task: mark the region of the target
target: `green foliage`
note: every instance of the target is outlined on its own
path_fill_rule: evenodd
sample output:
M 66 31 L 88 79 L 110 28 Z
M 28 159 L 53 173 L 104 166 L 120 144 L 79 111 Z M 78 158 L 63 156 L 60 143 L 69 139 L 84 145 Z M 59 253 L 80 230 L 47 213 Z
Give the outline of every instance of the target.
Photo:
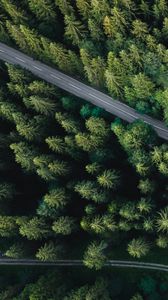
M 32 96 L 30 96 L 29 99 L 24 99 L 24 104 L 30 108 L 32 108 L 38 113 L 44 114 L 46 116 L 50 116 L 54 115 L 55 111 L 56 111 L 57 105 L 52 99 L 48 98 L 43 98 L 36 95 Z
M 26 220 L 25 221 L 24 223 L 20 225 L 19 231 L 21 235 L 25 237 L 29 240 L 39 240 L 48 236 L 50 232 L 49 231 L 48 225 L 46 224 L 44 218 L 34 217 L 30 219 Z
M 54 137 L 49 137 L 46 139 L 46 143 L 48 144 L 50 149 L 58 153 L 63 154 L 65 151 L 65 144 L 62 138 L 60 137 L 54 136 L 56 137 L 52 136 Z
M 10 258 L 19 259 L 24 259 L 26 255 L 26 253 L 24 245 L 21 243 L 16 243 L 12 245 L 5 253 L 6 256 Z
M 106 257 L 104 253 L 105 249 L 107 248 L 107 244 L 103 241 L 99 242 L 92 242 L 88 247 L 84 255 L 84 257 L 83 261 L 86 266 L 92 269 L 93 268 L 97 270 L 101 269 L 104 265 L 106 261 Z
M 16 218 L 11 216 L 0 216 L 0 236 L 3 237 L 12 237 L 17 235 L 18 231 L 18 227 L 16 223 Z
M 5 182 L 1 182 L 3 183 L 0 183 L 0 201 L 7 201 L 13 198 L 14 194 L 15 194 L 15 190 L 13 185 L 9 183 Z
M 97 177 L 98 181 L 99 184 L 105 188 L 110 189 L 110 188 L 112 189 L 116 189 L 116 188 L 119 184 L 119 180 L 120 178 L 118 172 L 114 170 L 110 171 L 112 170 L 105 170 L 102 174 Z
M 149 244 L 143 239 L 141 238 L 137 238 L 139 239 L 133 239 L 128 245 L 128 253 L 132 256 L 138 258 L 139 258 L 147 254 L 148 253 L 150 248 L 149 249 Z
M 47 193 L 44 197 L 45 204 L 46 202 L 49 206 L 59 208 L 63 208 L 67 203 L 68 197 L 66 193 L 66 190 L 63 188 L 57 188 L 55 189 L 51 189 L 48 194 Z
M 19 143 L 14 143 L 10 145 L 10 148 L 14 151 L 15 157 L 17 163 L 21 164 L 22 168 L 27 170 L 28 171 L 35 171 L 35 166 L 33 161 L 36 156 L 37 156 L 38 152 L 36 148 L 31 145 L 30 145 L 25 142 L 21 142 Z
M 55 243 L 55 245 L 51 240 L 50 242 L 43 244 L 45 245 L 39 248 L 37 253 L 36 254 L 36 258 L 40 259 L 38 260 L 47 261 L 54 261 L 59 259 L 62 253 L 62 249 L 63 250 L 61 246 L 60 245 Z
M 56 17 L 56 14 L 54 10 L 54 8 L 52 4 L 52 1 L 48 0 L 47 1 L 45 0 L 29 0 L 29 6 L 32 11 L 37 17 L 40 20 L 51 21 L 53 18 L 53 21 Z
M 72 233 L 75 229 L 76 227 L 75 222 L 73 218 L 68 216 L 63 216 L 65 217 L 60 217 L 55 221 L 54 222 L 52 227 L 53 231 L 57 234 L 68 235 Z
M 161 210 L 158 214 L 159 215 L 157 219 L 157 227 L 158 231 L 167 232 L 168 232 L 168 206 L 165 207 L 165 208 Z

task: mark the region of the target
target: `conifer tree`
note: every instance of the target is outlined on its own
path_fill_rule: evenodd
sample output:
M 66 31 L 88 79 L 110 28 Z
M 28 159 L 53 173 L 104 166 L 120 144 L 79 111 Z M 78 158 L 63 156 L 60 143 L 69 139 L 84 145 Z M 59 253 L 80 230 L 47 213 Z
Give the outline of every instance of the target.
M 141 257 L 146 255 L 149 251 L 150 248 L 148 243 L 143 239 L 141 238 L 137 238 L 139 239 L 133 239 L 128 245 L 128 253 L 132 256 L 137 258 L 141 258 Z
M 33 161 L 36 156 L 37 156 L 38 152 L 37 148 L 34 147 L 25 142 L 21 142 L 17 143 L 14 143 L 10 145 L 10 148 L 14 151 L 15 157 L 16 162 L 20 164 L 21 164 L 22 168 L 27 170 L 28 171 L 34 172 L 35 170 L 36 169 Z
M 34 95 L 32 96 L 31 96 L 27 99 L 26 97 L 25 101 L 23 98 L 23 100 L 28 108 L 32 108 L 38 113 L 44 114 L 46 116 L 53 116 L 57 108 L 57 103 L 50 98 L 44 98 L 40 96 Z
M 84 26 L 81 22 L 77 20 L 73 14 L 69 15 L 65 15 L 64 19 L 65 25 L 65 34 L 67 37 L 67 38 L 71 39 L 73 44 L 79 44 L 81 39 L 84 38 L 85 33 L 86 31 Z
M 53 231 L 57 234 L 68 235 L 72 233 L 76 228 L 76 226 L 75 222 L 73 218 L 68 216 L 62 216 L 55 220 L 52 227 Z
M 60 176 L 65 176 L 70 173 L 70 168 L 68 163 L 64 161 L 56 160 L 54 160 L 54 161 L 48 164 L 49 170 L 51 170 L 53 174 Z
M 119 175 L 117 171 L 113 170 L 112 171 L 110 170 L 105 170 L 102 174 L 97 177 L 98 183 L 105 188 L 110 188 L 115 189 L 119 184 Z
M 0 216 L 0 236 L 3 237 L 15 237 L 18 233 L 18 227 L 16 223 L 16 217 L 10 216 Z
M 7 200 L 5 201 L 12 199 L 15 193 L 16 192 L 13 184 L 6 182 L 1 182 L 0 185 L 0 201 L 2 201 Z
M 36 258 L 43 261 L 54 261 L 61 258 L 63 250 L 61 245 L 58 244 L 51 241 L 47 243 L 46 243 L 38 249 L 37 253 L 36 254 Z
M 92 198 L 93 194 L 95 194 L 97 192 L 97 188 L 95 182 L 93 181 L 82 181 L 78 183 L 75 186 L 75 191 L 79 193 L 82 197 L 88 199 Z
M 73 7 L 70 3 L 72 2 L 69 0 L 55 0 L 56 5 L 58 6 L 61 11 L 62 14 L 65 15 L 69 15 L 73 13 L 74 11 Z
M 79 121 L 76 120 L 72 117 L 66 113 L 57 112 L 55 115 L 55 117 L 58 123 L 63 127 L 66 132 L 70 133 L 74 133 L 74 134 L 78 133 L 80 129 L 80 125 Z
M 43 218 L 41 218 L 34 216 L 36 217 L 30 218 L 27 219 L 29 220 L 24 220 L 24 221 L 20 226 L 19 231 L 21 235 L 25 237 L 29 240 L 39 240 L 45 238 L 46 238 L 50 235 L 51 235 L 50 231 L 48 226 Z
M 85 252 L 83 261 L 86 266 L 92 269 L 93 268 L 97 270 L 101 269 L 105 263 L 106 261 L 106 257 L 104 253 L 105 249 L 107 248 L 107 244 L 103 241 L 99 242 L 93 242 L 90 244 Z
M 167 206 L 159 212 L 159 215 L 157 219 L 157 228 L 159 232 L 161 232 L 159 231 L 166 232 L 167 234 L 168 230 L 168 206 Z
M 14 22 L 16 24 L 20 24 L 20 23 L 25 21 L 27 19 L 25 15 L 25 11 L 23 11 L 16 5 L 10 0 L 1 0 L 1 5 L 3 9 L 7 12 Z
M 33 162 L 36 167 L 36 171 L 39 176 L 43 179 L 47 181 L 54 180 L 55 180 L 55 176 L 51 170 L 50 170 L 48 165 L 53 161 L 54 157 L 50 155 L 43 155 L 45 154 L 34 157 Z
M 62 138 L 58 136 L 51 136 L 53 137 L 49 137 L 45 140 L 48 145 L 50 149 L 57 153 L 62 154 L 65 152 L 65 148 L 66 146 L 64 141 L 63 138 Z
M 86 128 L 92 133 L 90 134 L 101 136 L 103 138 L 108 136 L 109 134 L 109 130 L 108 125 L 103 118 L 99 118 L 91 117 L 90 118 L 86 120 Z
M 90 0 L 77 0 L 76 3 L 78 9 L 80 14 L 81 14 L 83 18 L 87 20 L 91 12 Z
M 59 208 L 63 208 L 67 203 L 68 197 L 66 193 L 66 190 L 63 188 L 59 188 L 61 187 L 49 190 L 49 193 L 44 196 L 44 202 L 46 202 L 49 206 Z
M 38 141 L 42 140 L 45 136 L 47 128 L 46 127 L 46 121 L 49 119 L 46 119 L 46 117 L 38 115 L 32 118 L 31 119 L 29 115 L 24 115 L 21 113 L 17 112 L 12 114 L 14 121 L 16 124 L 16 128 L 19 134 L 24 137 L 29 141 L 38 140 Z
M 29 6 L 32 12 L 36 15 L 39 20 L 49 21 L 57 19 L 56 18 L 56 13 L 54 9 L 54 7 L 51 0 L 28 0 Z
M 26 252 L 26 250 L 24 244 L 20 243 L 14 243 L 5 253 L 6 256 L 14 259 L 21 259 L 25 258 Z

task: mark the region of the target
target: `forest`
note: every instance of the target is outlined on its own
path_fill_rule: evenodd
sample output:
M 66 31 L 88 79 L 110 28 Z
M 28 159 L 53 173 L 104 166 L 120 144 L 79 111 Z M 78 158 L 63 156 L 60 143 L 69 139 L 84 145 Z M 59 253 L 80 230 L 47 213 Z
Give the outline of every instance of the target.
M 159 138 L 153 129 L 147 124 L 139 120 L 130 124 L 126 123 L 105 111 L 54 86 L 41 80 L 26 70 L 0 61 L 0 232 L 0 250 L 6 257 L 19 259 L 24 258 L 34 258 L 44 261 L 53 261 L 59 259 L 82 259 L 86 270 L 81 270 L 81 278 L 68 279 L 61 269 L 58 275 L 57 268 L 36 270 L 35 274 L 17 269 L 16 283 L 12 280 L 4 269 L 4 280 L 0 281 L 0 299 L 5 300 L 47 300 L 105 300 L 114 299 L 149 300 L 166 299 L 168 292 L 167 285 L 168 279 L 167 275 L 153 272 L 139 272 L 134 278 L 132 270 L 107 270 L 103 267 L 109 259 L 133 260 L 168 264 L 168 145 L 166 141 Z M 163 121 L 168 125 L 168 86 L 167 82 L 168 68 L 168 6 L 165 0 L 146 1 L 120 0 L 17 0 L 0 0 L 0 42 L 7 44 L 104 92 L 136 109 L 140 113 L 145 113 Z M 129 291 L 127 298 L 123 298 L 128 287 Z M 111 284 L 117 277 L 119 284 Z M 87 285 L 87 276 L 91 279 Z

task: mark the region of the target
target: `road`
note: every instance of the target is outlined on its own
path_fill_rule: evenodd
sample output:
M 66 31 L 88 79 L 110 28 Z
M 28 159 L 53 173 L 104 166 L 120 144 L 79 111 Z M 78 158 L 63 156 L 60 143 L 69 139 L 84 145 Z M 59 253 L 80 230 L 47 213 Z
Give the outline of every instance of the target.
M 72 266 L 76 267 L 83 266 L 83 264 L 82 260 L 60 260 L 44 262 L 34 259 L 15 259 L 1 258 L 0 261 L 0 265 L 6 265 L 35 266 Z M 168 265 L 158 264 L 154 263 L 150 263 L 131 261 L 114 260 L 110 260 L 106 262 L 104 266 L 109 267 L 134 268 L 143 269 L 144 269 L 161 271 L 168 272 Z
M 125 104 L 117 100 L 115 100 L 111 97 L 65 74 L 47 65 L 35 60 L 19 51 L 12 48 L 0 42 L 0 59 L 6 62 L 13 64 L 18 65 L 30 71 L 37 76 L 44 80 L 57 86 L 58 87 L 92 103 L 93 104 L 102 108 L 116 116 L 130 123 L 138 119 L 142 120 L 146 123 L 152 126 L 160 137 L 168 141 L 168 127 L 161 121 L 154 119 L 147 115 L 142 115 L 137 112 L 132 108 Z

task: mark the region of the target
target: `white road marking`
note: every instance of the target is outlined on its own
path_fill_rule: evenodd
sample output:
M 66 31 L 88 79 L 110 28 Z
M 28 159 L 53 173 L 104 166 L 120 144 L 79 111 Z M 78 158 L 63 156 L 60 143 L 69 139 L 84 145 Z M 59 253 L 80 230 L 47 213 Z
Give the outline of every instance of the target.
M 15 57 L 16 59 L 20 61 L 25 63 L 26 62 L 22 59 L 18 57 Z
M 40 71 L 41 71 L 43 70 L 38 67 L 34 65 L 32 66 Z
M 105 101 L 98 97 L 93 94 L 89 93 L 89 95 L 95 98 L 100 100 L 102 102 L 110 106 L 115 108 L 125 114 L 129 115 L 135 119 L 137 119 L 139 118 L 135 116 L 127 112 L 126 112 L 123 110 L 119 108 L 118 108 L 114 105 Z
M 67 84 L 79 90 L 80 90 L 82 89 L 70 83 Z
M 105 101 L 91 93 L 89 93 L 89 95 L 99 100 L 104 103 L 109 105 L 110 106 L 114 107 L 125 114 L 129 115 L 135 118 L 135 119 L 139 119 L 141 117 L 136 117 L 133 115 L 127 112 L 126 112 L 123 110 L 119 108 L 118 108 L 114 105 Z M 159 129 L 168 133 L 168 130 L 164 129 L 160 127 L 150 123 L 150 122 L 143 120 L 144 122 L 148 124 L 153 126 L 155 128 Z
M 0 49 L 0 52 L 5 52 L 5 51 Z
M 162 128 L 158 126 L 152 124 L 152 125 L 151 124 L 151 123 L 144 120 L 143 121 L 148 124 L 154 127 L 155 128 L 159 129 L 168 133 L 168 130 Z
M 60 80 L 62 79 L 53 74 L 50 74 L 50 76 L 59 80 Z

